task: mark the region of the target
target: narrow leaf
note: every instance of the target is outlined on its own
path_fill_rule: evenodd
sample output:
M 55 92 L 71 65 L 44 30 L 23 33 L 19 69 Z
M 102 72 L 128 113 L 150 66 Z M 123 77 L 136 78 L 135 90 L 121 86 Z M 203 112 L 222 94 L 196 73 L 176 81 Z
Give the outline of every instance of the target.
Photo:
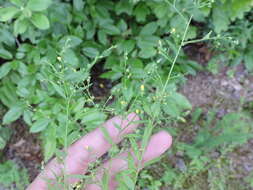
M 48 18 L 43 14 L 39 13 L 34 13 L 36 14 L 33 14 L 31 18 L 31 22 L 38 28 L 42 30 L 45 30 L 49 28 L 50 26 Z
M 12 19 L 19 11 L 20 10 L 14 7 L 7 7 L 5 8 L 0 8 L 0 21 L 4 22 Z
M 52 2 L 51 0 L 29 0 L 27 6 L 27 7 L 33 11 L 41 11 L 45 10 L 49 7 Z
M 0 57 L 2 57 L 4 59 L 8 59 L 8 60 L 13 58 L 12 54 L 8 51 L 2 48 L 0 48 Z
M 20 8 L 23 4 L 22 0 L 10 0 L 11 4 L 12 2 L 13 4 L 19 6 Z
M 15 121 L 20 117 L 23 112 L 23 108 L 18 106 L 14 106 L 16 107 L 13 107 L 4 115 L 3 120 L 3 124 L 9 124 L 14 121 Z
M 14 26 L 14 35 L 17 36 L 19 34 L 23 34 L 27 29 L 29 24 L 27 20 L 28 19 L 17 19 L 16 21 L 15 19 Z
M 142 29 L 140 33 L 140 35 L 151 35 L 155 33 L 157 29 L 157 24 L 155 22 L 151 22 L 151 23 L 146 24 Z
M 66 98 L 66 96 L 63 89 L 58 85 L 56 83 L 52 83 L 53 86 L 56 91 L 61 97 Z
M 30 131 L 31 133 L 35 133 L 43 131 L 48 125 L 50 121 L 48 118 L 43 118 L 38 120 L 32 125 L 32 128 L 31 126 Z
M 7 63 L 3 64 L 0 68 L 0 79 L 1 79 L 7 75 L 10 71 L 12 66 L 11 63 Z M 1 49 L 0 51 L 1 53 Z

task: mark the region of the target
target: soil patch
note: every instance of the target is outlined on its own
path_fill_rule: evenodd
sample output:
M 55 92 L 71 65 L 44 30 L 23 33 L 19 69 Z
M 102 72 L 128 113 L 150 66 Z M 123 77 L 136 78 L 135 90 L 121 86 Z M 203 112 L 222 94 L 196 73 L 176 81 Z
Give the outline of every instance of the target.
M 12 136 L 5 149 L 4 150 L 5 159 L 10 160 L 12 160 L 20 166 L 27 169 L 28 171 L 30 180 L 33 180 L 37 175 L 40 171 L 40 166 L 43 159 L 39 140 L 38 135 L 33 134 L 29 133 L 29 130 L 27 126 L 21 121 L 16 121 L 11 127 L 13 132 Z

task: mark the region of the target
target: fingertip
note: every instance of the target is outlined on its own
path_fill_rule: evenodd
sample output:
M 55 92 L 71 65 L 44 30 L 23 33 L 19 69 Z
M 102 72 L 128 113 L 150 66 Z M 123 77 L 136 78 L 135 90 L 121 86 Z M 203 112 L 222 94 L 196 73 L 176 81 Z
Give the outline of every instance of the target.
M 150 144 L 149 142 L 151 148 L 156 149 L 157 153 L 162 154 L 169 149 L 172 143 L 172 139 L 171 135 L 167 132 L 163 130 L 164 131 L 161 131 L 153 135 L 150 140 Z
M 98 185 L 94 184 L 88 184 L 85 189 L 86 190 L 101 190 L 101 189 Z
M 135 113 L 133 112 L 129 114 L 128 113 L 127 120 L 131 122 L 132 121 L 136 121 L 140 120 L 140 117 Z
M 156 134 L 157 135 L 157 139 L 158 137 L 162 143 L 162 144 L 165 150 L 166 148 L 166 150 L 169 149 L 171 147 L 173 139 L 171 135 L 166 131 L 162 130 L 164 131 L 161 131 Z
M 170 134 L 168 132 L 164 131 L 160 131 L 151 137 L 149 143 L 147 147 L 144 155 L 143 160 L 145 162 L 152 160 L 155 158 L 160 156 L 170 148 L 172 143 L 172 138 Z

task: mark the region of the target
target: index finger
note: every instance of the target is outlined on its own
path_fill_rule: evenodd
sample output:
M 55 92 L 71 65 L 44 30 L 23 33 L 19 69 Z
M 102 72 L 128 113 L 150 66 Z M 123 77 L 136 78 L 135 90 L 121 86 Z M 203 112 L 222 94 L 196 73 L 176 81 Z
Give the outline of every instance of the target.
M 45 169 L 42 173 L 38 175 L 31 185 L 29 186 L 27 190 L 47 190 L 47 183 L 45 179 L 49 179 L 51 180 L 57 178 L 55 177 L 63 175 L 63 170 L 68 175 L 80 174 L 84 174 L 89 164 L 94 161 L 99 157 L 100 157 L 110 149 L 112 145 L 106 138 L 103 131 L 101 128 L 97 128 L 77 141 L 68 148 L 66 157 L 64 163 L 59 163 L 56 158 L 49 162 Z M 102 125 L 107 132 L 113 143 L 119 143 L 125 135 L 133 132 L 135 128 L 139 125 L 135 122 L 139 120 L 139 118 L 135 113 L 131 113 L 125 118 L 117 116 L 109 120 Z M 78 179 L 71 179 L 71 183 L 76 181 Z

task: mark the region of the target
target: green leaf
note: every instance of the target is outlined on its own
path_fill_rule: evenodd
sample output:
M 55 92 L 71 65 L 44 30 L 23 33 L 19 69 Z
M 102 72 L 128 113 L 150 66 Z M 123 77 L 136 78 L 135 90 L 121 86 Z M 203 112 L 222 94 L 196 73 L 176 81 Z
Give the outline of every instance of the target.
M 133 40 L 124 40 L 119 44 L 118 48 L 119 48 L 121 52 L 124 52 L 128 54 L 129 53 L 134 49 L 135 45 L 135 41 Z
M 79 98 L 73 106 L 73 112 L 78 113 L 76 112 L 81 112 L 83 110 L 85 103 L 85 99 L 84 98 L 80 98 L 80 100 Z
M 142 151 L 140 151 L 140 148 L 138 143 L 137 143 L 135 138 L 129 138 L 129 139 L 131 146 L 132 151 L 133 149 L 134 154 L 139 161 L 141 161 L 142 157 Z
M 135 183 L 133 179 L 131 179 L 128 175 L 124 175 L 122 176 L 124 180 L 124 182 L 128 188 L 130 190 L 134 190 L 135 188 Z
M 172 30 L 174 27 L 176 34 L 182 35 L 183 36 L 185 29 L 186 24 L 187 24 L 185 20 L 186 19 L 184 19 L 179 15 L 178 14 L 174 16 L 170 19 L 169 23 L 170 21 L 170 26 Z
M 13 58 L 12 54 L 8 51 L 0 47 L 0 57 L 4 59 L 8 60 Z
M 88 78 L 89 74 L 88 72 L 81 71 L 73 72 L 73 70 L 69 71 L 71 72 L 66 72 L 64 75 L 66 81 L 69 81 L 73 83 L 79 83 L 84 81 Z
M 7 7 L 5 8 L 0 8 L 0 21 L 4 22 L 12 19 L 20 10 L 14 7 Z
M 120 1 L 116 4 L 115 9 L 115 11 L 117 15 L 124 13 L 128 14 L 129 15 L 133 14 L 132 13 L 132 9 L 133 7 L 131 2 L 129 1 Z
M 10 80 L 6 80 L 5 83 L 5 85 L 0 88 L 0 98 L 2 103 L 8 107 L 15 107 L 19 101 L 16 93 L 16 88 L 14 83 Z
M 27 30 L 29 23 L 27 19 L 17 19 L 16 21 L 15 19 L 14 26 L 14 35 L 17 36 L 18 34 L 22 34 Z
M 253 71 L 253 53 L 252 52 L 248 52 L 244 57 L 244 62 L 246 67 L 248 71 Z
M 99 30 L 98 33 L 98 38 L 99 42 L 103 44 L 104 45 L 106 45 L 108 42 L 107 35 L 103 30 Z
M 104 32 L 110 35 L 119 35 L 121 33 L 120 29 L 113 25 L 108 24 L 104 26 L 103 27 Z
M 35 133 L 40 132 L 46 129 L 46 128 L 50 122 L 50 119 L 46 118 L 43 118 L 38 120 L 31 126 L 30 131 L 31 133 Z
M 122 73 L 121 72 L 113 71 L 110 71 L 106 72 L 100 75 L 101 78 L 110 79 L 114 81 L 120 79 L 118 78 L 122 77 Z
M 118 22 L 117 27 L 122 31 L 120 32 L 125 32 L 127 29 L 127 23 L 122 19 Z
M 139 3 L 136 7 L 134 11 L 134 16 L 135 14 L 136 19 L 138 22 L 142 22 L 146 21 L 146 18 L 147 16 L 150 12 L 149 8 L 146 6 L 146 3 Z
M 243 19 L 244 13 L 249 11 L 252 10 L 252 6 L 253 6 L 252 0 L 247 0 L 235 1 L 235 0 L 231 2 L 229 1 L 226 2 L 226 6 L 230 8 L 230 12 L 229 10 L 230 15 L 228 16 L 230 16 L 232 21 L 234 21 L 236 18 Z
M 162 105 L 162 108 L 164 112 L 170 116 L 174 117 L 178 117 L 180 116 L 180 112 L 179 108 L 175 103 L 175 102 L 171 100 L 167 100 L 167 102 Z
M 44 157 L 45 161 L 48 161 L 54 154 L 56 150 L 56 132 L 57 126 L 54 124 L 50 125 L 50 127 L 46 132 L 46 134 L 44 138 L 43 139 L 45 143 L 44 144 Z
M 180 108 L 185 109 L 191 109 L 192 107 L 190 103 L 186 97 L 181 94 L 180 94 L 176 92 L 172 94 L 171 97 Z
M 27 123 L 25 124 L 32 125 L 32 112 L 28 110 L 25 110 L 23 114 L 23 120 Z
M 156 55 L 157 52 L 155 48 L 151 47 L 149 47 L 141 49 L 140 53 L 139 51 L 139 55 L 142 59 L 143 58 L 147 59 L 152 57 Z
M 29 0 L 27 6 L 27 7 L 33 11 L 41 11 L 45 10 L 49 7 L 52 2 L 52 0 Z
M 133 58 L 129 58 L 131 59 L 128 59 L 127 63 L 130 65 L 133 70 L 138 69 L 143 69 L 143 63 L 141 59 Z
M 88 39 L 92 39 L 94 36 L 96 31 L 94 30 L 96 29 L 95 26 L 96 28 L 95 24 L 90 21 L 89 23 L 88 21 L 84 27 L 85 31 L 86 29 L 86 38 Z
M 123 95 L 126 101 L 126 102 L 130 102 L 130 101 L 134 95 L 133 85 L 130 81 L 126 81 L 122 90 Z
M 29 18 L 32 16 L 32 11 L 30 9 L 26 8 L 25 7 L 22 11 L 22 17 Z
M 7 75 L 10 71 L 12 69 L 12 65 L 10 62 L 8 63 L 3 64 L 0 68 L 0 79 L 1 79 Z
M 79 63 L 79 60 L 76 54 L 73 50 L 73 49 L 68 48 L 63 55 L 62 58 L 65 65 L 66 66 L 72 66 L 70 67 L 74 68 L 78 67 Z
M 1 127 L 1 124 L 0 126 L 0 150 L 4 148 L 6 144 L 9 140 L 11 136 L 13 131 L 12 130 L 11 128 L 7 127 Z
M 8 46 L 15 46 L 15 39 L 13 35 L 9 30 L 3 28 L 1 29 L 0 30 L 0 42 L 2 42 L 6 44 Z
M 66 96 L 64 90 L 57 84 L 52 82 L 52 84 L 54 88 L 59 95 L 64 98 L 66 98 Z
M 156 36 L 150 35 L 144 35 L 146 36 L 141 36 L 137 38 L 137 44 L 139 48 L 144 49 L 152 48 L 158 45 L 159 40 L 160 38 Z
M 110 137 L 110 132 L 109 134 L 108 129 L 105 128 L 107 127 L 101 126 L 100 129 L 102 132 L 104 136 L 104 137 L 107 141 L 109 143 L 113 146 L 114 144 L 115 146 L 115 144 L 111 136 Z
M 207 66 L 207 70 L 214 74 L 214 75 L 219 73 L 219 65 L 220 67 L 219 63 L 219 59 L 216 58 L 218 57 L 213 56 L 215 57 L 212 57 L 209 61 Z
M 230 23 L 229 17 L 226 12 L 226 10 L 225 12 L 221 6 L 216 6 L 218 7 L 214 7 L 213 10 L 212 16 L 213 20 L 213 24 L 215 29 L 215 32 L 220 33 L 221 31 L 225 31 L 227 30 Z
M 190 26 L 188 30 L 187 35 L 186 34 L 185 40 L 192 39 L 196 38 L 197 36 L 197 28 L 195 27 Z
M 4 149 L 5 145 L 6 145 L 6 141 L 0 136 L 0 150 Z
M 9 124 L 14 121 L 15 121 L 21 116 L 23 112 L 23 108 L 19 106 L 17 106 L 10 108 L 10 110 L 4 115 L 3 120 L 3 124 Z
M 15 5 L 19 6 L 20 8 L 23 4 L 24 3 L 20 0 L 11 0 L 9 1 Z
M 42 30 L 45 30 L 49 28 L 50 26 L 48 18 L 43 14 L 39 13 L 34 13 L 31 18 L 31 22 L 38 28 Z
M 157 27 L 158 27 L 156 22 L 151 22 L 147 24 L 142 28 L 142 29 L 140 33 L 140 35 L 151 35 L 155 33 L 157 29 Z
M 79 11 L 83 10 L 85 3 L 83 0 L 73 0 L 73 4 L 75 9 L 78 11 Z
M 85 55 L 91 58 L 94 58 L 99 55 L 99 51 L 95 48 L 91 47 L 85 47 L 87 48 L 83 48 L 82 50 Z
M 163 17 L 167 14 L 168 14 L 169 10 L 169 8 L 166 3 L 157 3 L 157 6 L 155 6 L 154 11 L 155 14 L 158 19 L 159 17 L 159 19 Z
M 149 123 L 148 121 L 144 130 L 143 137 L 142 135 L 141 147 L 142 151 L 145 150 L 148 144 L 150 137 L 152 133 L 153 127 L 154 129 L 153 123 L 149 121 Z M 153 114 L 154 113 L 151 113 L 151 117 Z
M 201 108 L 197 108 L 192 114 L 191 117 L 192 123 L 196 124 L 196 123 L 199 119 L 203 111 Z
M 45 140 L 44 151 L 44 157 L 46 163 L 54 154 L 56 149 L 56 139 L 50 136 L 50 138 L 48 138 Z
M 158 117 L 160 113 L 161 109 L 161 104 L 158 102 L 157 102 L 153 104 L 152 103 L 151 108 L 152 114 L 154 117 Z
M 81 123 L 92 127 L 95 127 L 103 123 L 103 122 L 106 117 L 106 115 L 105 114 L 101 112 L 96 109 L 91 109 L 87 111 L 81 116 L 82 118 Z
M 75 47 L 81 44 L 82 43 L 82 39 L 79 38 L 79 37 L 72 35 L 65 35 L 59 42 L 61 46 L 66 46 L 66 43 L 69 48 Z

